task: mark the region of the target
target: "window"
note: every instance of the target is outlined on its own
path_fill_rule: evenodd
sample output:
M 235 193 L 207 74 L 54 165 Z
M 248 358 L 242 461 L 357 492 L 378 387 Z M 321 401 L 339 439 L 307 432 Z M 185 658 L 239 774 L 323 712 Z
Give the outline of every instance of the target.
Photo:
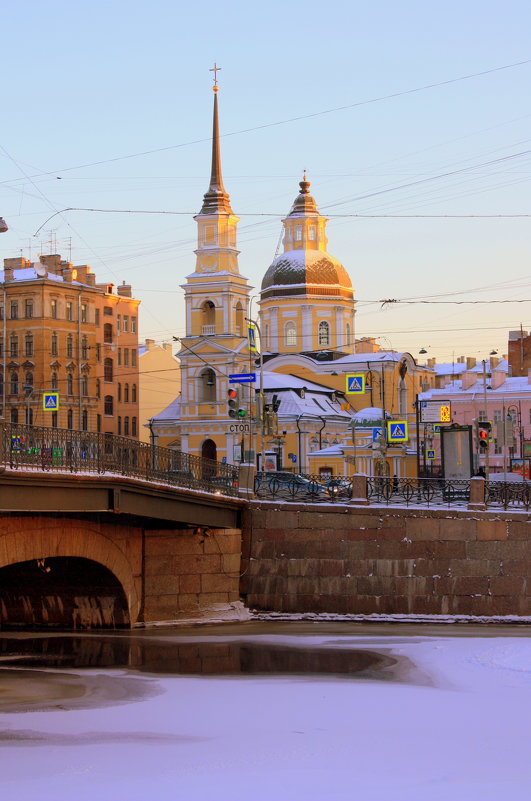
M 101 395 L 101 384 L 100 379 L 96 379 L 96 395 L 97 399 L 100 399 Z
M 319 346 L 328 346 L 330 343 L 330 331 L 329 324 L 325 321 L 320 321 L 318 328 L 318 342 Z
M 52 390 L 57 390 L 58 388 L 58 377 L 56 372 L 51 373 L 51 386 Z
M 100 343 L 97 343 L 96 346 L 96 361 L 99 362 L 100 362 L 101 358 L 101 347 Z
M 67 337 L 66 350 L 66 354 L 68 358 L 73 358 L 73 336 L 69 334 Z
M 126 315 L 124 315 L 123 320 L 123 331 L 124 333 L 128 333 L 129 331 L 129 317 Z
M 129 350 L 128 348 L 124 348 L 123 353 L 123 362 L 124 366 L 129 366 Z
M 117 421 L 117 431 L 118 435 L 121 435 L 122 433 L 122 420 L 121 416 L 118 416 Z
M 104 361 L 104 382 L 113 382 L 113 360 L 110 358 L 106 358 Z
M 101 414 L 97 414 L 97 418 L 96 423 L 97 428 L 96 429 L 98 433 L 101 432 Z
M 18 302 L 16 301 L 11 301 L 10 308 L 10 315 L 11 319 L 18 319 Z
M 117 314 L 116 323 L 116 327 L 117 333 L 120 333 L 121 329 L 121 315 L 119 314 Z
M 95 324 L 98 325 L 100 324 L 100 312 L 99 308 L 96 308 L 95 311 Z
M 107 416 L 113 416 L 113 397 L 110 395 L 106 395 L 104 399 L 104 414 Z
M 301 227 L 300 225 L 296 227 L 296 241 L 302 241 L 302 225 Z
M 104 308 L 104 316 L 112 316 L 113 312 L 113 311 L 112 307 L 106 306 Z
M 117 386 L 117 401 L 120 402 L 121 402 L 122 398 L 122 387 L 121 383 L 118 383 Z
M 202 371 L 199 376 L 199 402 L 216 402 L 216 375 L 212 369 L 209 368 Z
M 50 305 L 51 312 L 51 316 L 53 319 L 57 319 L 58 313 L 58 309 L 57 300 L 53 299 L 52 298 Z
M 81 394 L 85 397 L 89 395 L 88 384 L 88 377 L 84 374 L 81 379 Z
M 18 386 L 19 388 L 18 379 L 18 375 L 16 372 L 12 372 L 14 373 L 11 373 L 10 382 L 10 394 L 14 395 L 18 395 Z
M 129 402 L 129 384 L 127 383 L 125 383 L 124 388 L 124 401 L 125 403 Z
M 121 366 L 122 362 L 122 350 L 123 349 L 119 348 L 117 350 L 117 360 L 118 366 Z
M 108 323 L 104 323 L 104 343 L 107 344 L 112 344 L 113 340 L 113 328 L 112 324 Z
M 297 346 L 297 333 L 295 324 L 292 322 L 288 322 L 285 327 L 285 346 Z
M 14 408 L 12 408 L 10 412 L 10 416 L 12 424 L 13 423 L 18 423 L 18 409 Z
M 133 383 L 131 390 L 131 402 L 136 404 L 137 400 L 137 385 Z
M 33 336 L 30 332 L 25 335 L 25 356 L 29 357 L 33 356 L 34 351 L 33 344 Z
M 67 395 L 73 395 L 73 377 L 72 373 L 68 373 L 67 376 Z
M 33 316 L 33 300 L 31 299 L 26 299 L 25 302 L 25 317 L 28 318 L 32 318 Z
M 129 435 L 129 418 L 127 415 L 124 419 L 124 435 L 127 436 Z
M 17 358 L 19 353 L 18 346 L 18 336 L 14 334 L 12 334 L 10 338 L 10 356 L 13 358 Z
M 131 365 L 134 367 L 136 367 L 137 363 L 137 352 L 135 348 L 131 349 Z
M 137 418 L 132 416 L 131 421 L 131 435 L 133 436 L 137 436 Z
M 53 333 L 51 337 L 51 355 L 53 356 L 57 356 L 58 354 L 58 338 L 56 333 Z
M 88 357 L 88 341 L 86 336 L 82 336 L 81 349 L 81 358 L 83 359 L 87 359 Z
M 68 409 L 67 416 L 67 428 L 71 430 L 73 429 L 73 411 L 72 409 Z
M 31 407 L 27 406 L 25 409 L 25 424 L 28 425 L 33 425 L 33 410 Z
M 88 311 L 87 304 L 82 302 L 81 307 L 81 322 L 83 323 L 87 323 L 88 321 Z
M 135 317 L 131 317 L 131 333 L 136 333 L 137 329 L 137 318 Z
M 309 240 L 311 241 L 315 241 L 316 235 L 316 231 L 315 226 L 310 226 L 309 229 Z
M 33 390 L 34 380 L 33 373 L 29 372 L 25 373 L 25 378 L 24 391 L 28 393 L 30 395 Z
M 83 432 L 88 430 L 88 413 L 87 409 L 83 409 L 82 414 L 82 428 Z
M 346 344 L 349 345 L 351 344 L 350 339 L 351 341 L 351 327 L 349 323 L 347 323 L 346 326 Z
M 51 417 L 51 425 L 54 429 L 58 427 L 58 415 L 57 411 L 53 411 Z
M 4 318 L 4 307 L 2 303 L 0 306 L 0 320 L 3 320 Z
M 73 304 L 71 301 L 67 301 L 66 304 L 66 320 L 71 321 L 73 320 Z

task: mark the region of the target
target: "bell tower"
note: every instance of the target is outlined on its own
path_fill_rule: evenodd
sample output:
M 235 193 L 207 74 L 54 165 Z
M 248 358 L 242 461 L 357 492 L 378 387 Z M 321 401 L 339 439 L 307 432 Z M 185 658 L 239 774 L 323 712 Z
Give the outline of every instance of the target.
M 233 460 L 233 438 L 226 435 L 230 428 L 227 403 L 230 373 L 249 373 L 251 356 L 248 345 L 246 318 L 249 314 L 249 295 L 252 288 L 239 272 L 236 234 L 239 218 L 233 213 L 229 196 L 225 189 L 222 176 L 219 131 L 217 71 L 221 68 L 214 65 L 214 95 L 211 171 L 210 181 L 200 212 L 194 217 L 198 231 L 195 271 L 186 277 L 186 283 L 181 286 L 185 294 L 186 334 L 182 337 L 180 353 L 182 385 L 181 412 L 182 449 L 205 456 L 202 444 L 204 427 L 216 447 L 216 458 L 226 457 L 230 464 Z M 248 418 L 251 411 L 251 387 L 240 390 L 241 402 L 248 407 Z

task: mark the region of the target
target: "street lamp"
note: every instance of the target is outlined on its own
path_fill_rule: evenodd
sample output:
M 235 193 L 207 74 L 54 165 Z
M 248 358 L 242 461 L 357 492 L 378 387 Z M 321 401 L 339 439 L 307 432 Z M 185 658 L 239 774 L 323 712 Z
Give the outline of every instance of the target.
M 263 375 L 263 345 L 260 327 L 256 321 L 250 317 L 246 317 L 245 320 L 253 326 L 258 333 L 260 343 L 259 360 L 259 402 L 258 406 L 259 412 L 259 424 L 261 463 L 261 470 L 258 472 L 263 472 L 265 466 L 264 437 L 265 439 L 264 430 L 265 419 L 264 410 L 264 398 Z M 257 467 L 258 465 L 258 458 L 257 460 Z

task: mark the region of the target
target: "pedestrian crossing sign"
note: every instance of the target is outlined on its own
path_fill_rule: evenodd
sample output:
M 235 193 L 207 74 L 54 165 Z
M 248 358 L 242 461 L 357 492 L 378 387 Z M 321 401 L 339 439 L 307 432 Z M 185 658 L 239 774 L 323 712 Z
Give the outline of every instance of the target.
M 350 375 L 346 375 L 346 394 L 365 394 L 365 374 L 352 374 Z
M 256 333 L 256 328 L 253 324 L 248 327 L 248 340 L 249 350 L 252 354 L 257 352 Z
M 435 450 L 431 449 L 427 449 L 426 452 L 426 459 L 429 460 L 434 460 L 436 457 Z
M 44 392 L 42 398 L 42 406 L 44 411 L 58 411 L 59 407 L 59 392 Z
M 408 440 L 408 425 L 407 421 L 398 421 L 395 420 L 387 422 L 387 437 L 388 443 L 404 442 Z

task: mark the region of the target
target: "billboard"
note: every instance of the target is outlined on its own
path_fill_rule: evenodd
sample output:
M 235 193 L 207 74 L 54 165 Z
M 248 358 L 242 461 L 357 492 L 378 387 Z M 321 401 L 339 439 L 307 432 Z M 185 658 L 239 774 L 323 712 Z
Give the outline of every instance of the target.
M 472 426 L 452 426 L 441 428 L 441 452 L 443 475 L 445 479 L 470 479 L 473 473 L 472 448 Z

